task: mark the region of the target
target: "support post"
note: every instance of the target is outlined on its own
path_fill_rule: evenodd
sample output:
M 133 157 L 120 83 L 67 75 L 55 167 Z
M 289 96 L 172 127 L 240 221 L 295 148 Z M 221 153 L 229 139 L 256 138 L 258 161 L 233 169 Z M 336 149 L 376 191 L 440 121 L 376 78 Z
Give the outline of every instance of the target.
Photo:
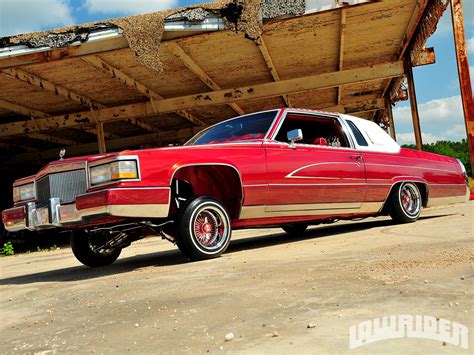
M 390 125 L 390 134 L 392 138 L 396 141 L 396 137 L 395 126 L 393 116 L 392 106 L 391 102 L 389 98 L 386 98 L 385 101 L 386 106 L 386 110 Z
M 106 153 L 105 135 L 104 132 L 104 123 L 100 121 L 98 115 L 95 111 L 91 105 L 90 109 L 96 123 L 96 135 L 97 137 L 99 154 L 103 154 Z
M 412 118 L 414 132 L 416 145 L 416 149 L 422 151 L 422 140 L 420 122 L 416 95 L 415 88 L 413 72 L 409 57 L 404 61 L 405 67 L 405 71 L 407 75 L 408 86 L 410 103 Z
M 102 122 L 98 122 L 96 126 L 97 133 L 98 145 L 99 153 L 102 154 L 106 153 L 106 148 L 104 131 L 103 124 Z
M 452 21 L 457 63 L 462 102 L 467 135 L 467 141 L 469 149 L 471 166 L 474 171 L 474 107 L 473 96 L 468 59 L 466 48 L 466 40 L 464 28 L 464 24 L 462 2 L 461 0 L 451 0 Z

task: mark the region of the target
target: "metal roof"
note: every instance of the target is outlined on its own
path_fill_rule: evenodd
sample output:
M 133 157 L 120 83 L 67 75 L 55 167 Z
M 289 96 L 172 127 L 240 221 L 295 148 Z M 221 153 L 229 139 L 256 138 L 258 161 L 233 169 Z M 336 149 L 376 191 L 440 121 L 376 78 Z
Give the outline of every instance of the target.
M 286 106 L 342 112 L 373 120 L 385 111 L 391 91 L 405 74 L 402 61 L 426 13 L 430 0 L 386 0 L 380 1 L 358 0 L 349 1 L 320 0 L 306 2 L 306 13 L 295 15 L 294 10 L 282 15 L 279 9 L 277 17 L 262 19 L 260 37 L 251 39 L 220 12 L 213 10 L 202 20 L 165 20 L 159 53 L 150 53 L 160 58 L 163 72 L 157 72 L 141 62 L 142 52 L 130 49 L 127 33 L 113 25 L 90 27 L 86 36 L 61 46 L 40 46 L 34 49 L 30 43 L 15 44 L 13 40 L 5 41 L 0 51 L 0 157 L 14 164 L 29 161 L 42 162 L 56 157 L 60 147 L 67 146 L 68 156 L 97 152 L 97 121 L 103 128 L 108 151 L 145 146 L 155 146 L 184 141 L 203 127 L 240 114 Z M 144 17 L 143 28 L 149 25 Z

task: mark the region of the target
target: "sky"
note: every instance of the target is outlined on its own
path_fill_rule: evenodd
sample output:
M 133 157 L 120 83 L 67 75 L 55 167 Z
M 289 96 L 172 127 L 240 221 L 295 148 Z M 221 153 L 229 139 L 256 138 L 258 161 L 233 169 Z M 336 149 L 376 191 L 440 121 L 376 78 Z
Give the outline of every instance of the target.
M 431 37 L 426 46 L 435 48 L 436 58 L 436 64 L 414 68 L 415 81 L 423 139 L 424 143 L 431 143 L 440 140 L 452 140 L 457 141 L 466 137 L 457 71 L 451 23 L 451 16 L 449 7 L 440 21 L 437 32 Z M 124 16 L 156 11 L 205 2 L 205 0 L 198 1 L 188 0 L 0 0 L 0 37 L 3 36 L 42 30 Z M 414 139 L 409 102 L 400 102 L 394 109 L 394 117 L 398 143 L 403 144 L 414 143 Z M 463 0 L 468 53 L 472 79 L 474 71 L 474 0 Z

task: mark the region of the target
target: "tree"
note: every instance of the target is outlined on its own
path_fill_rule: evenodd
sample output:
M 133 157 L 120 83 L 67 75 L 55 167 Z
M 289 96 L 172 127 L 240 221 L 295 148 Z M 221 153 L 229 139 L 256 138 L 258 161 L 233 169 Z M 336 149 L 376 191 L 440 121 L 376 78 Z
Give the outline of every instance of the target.
M 424 151 L 447 156 L 455 158 L 460 159 L 466 168 L 467 174 L 472 177 L 472 168 L 470 162 L 470 158 L 469 151 L 466 139 L 462 139 L 460 142 L 444 141 L 438 141 L 434 143 L 428 144 L 423 144 L 423 149 Z M 401 147 L 412 149 L 416 149 L 416 145 L 404 145 Z

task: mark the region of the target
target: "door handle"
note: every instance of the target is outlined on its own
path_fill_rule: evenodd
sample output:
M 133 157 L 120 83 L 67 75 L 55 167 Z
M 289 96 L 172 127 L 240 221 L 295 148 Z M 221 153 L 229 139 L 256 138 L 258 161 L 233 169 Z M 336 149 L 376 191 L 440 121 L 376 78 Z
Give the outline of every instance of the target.
M 360 161 L 362 161 L 363 158 L 362 155 L 352 155 L 351 154 L 350 159 Z

